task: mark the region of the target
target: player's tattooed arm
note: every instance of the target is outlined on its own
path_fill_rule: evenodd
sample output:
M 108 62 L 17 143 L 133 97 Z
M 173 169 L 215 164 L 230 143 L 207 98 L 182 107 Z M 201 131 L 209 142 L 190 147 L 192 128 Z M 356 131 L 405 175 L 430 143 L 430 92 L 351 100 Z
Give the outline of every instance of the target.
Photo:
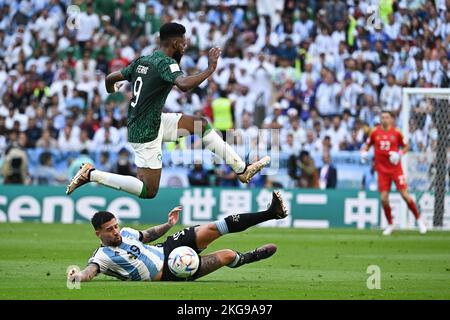
M 177 206 L 169 212 L 168 217 L 168 222 L 164 224 L 153 227 L 143 231 L 142 232 L 143 237 L 142 240 L 143 243 L 147 243 L 155 240 L 159 238 L 165 234 L 171 227 L 177 223 L 179 218 L 179 214 L 182 210 L 182 206 Z
M 106 89 L 108 93 L 113 93 L 117 91 L 119 89 L 116 87 L 116 83 L 121 81 L 126 80 L 125 78 L 120 71 L 115 71 L 117 72 L 113 72 L 107 75 L 105 79 L 105 83 Z
M 98 274 L 99 270 L 98 266 L 95 264 L 89 264 L 84 270 L 77 272 L 77 270 L 75 269 L 70 270 L 68 274 L 68 279 L 73 282 L 78 281 L 83 282 L 92 280 L 92 279 Z
M 165 234 L 165 233 L 173 226 L 168 223 L 166 223 L 148 229 L 143 231 L 142 232 L 143 235 L 142 242 L 145 243 L 151 242 L 159 238 Z

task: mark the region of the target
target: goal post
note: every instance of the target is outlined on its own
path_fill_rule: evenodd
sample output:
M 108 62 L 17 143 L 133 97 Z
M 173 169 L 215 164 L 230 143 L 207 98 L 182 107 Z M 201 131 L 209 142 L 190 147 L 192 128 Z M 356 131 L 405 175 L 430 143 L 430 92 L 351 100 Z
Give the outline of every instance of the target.
M 420 193 L 428 192 L 434 195 L 433 227 L 442 228 L 444 224 L 444 216 L 447 209 L 445 205 L 445 197 L 449 187 L 449 166 L 450 110 L 450 88 L 403 88 L 402 106 L 400 124 L 405 140 L 411 145 L 411 151 L 404 156 L 402 162 L 408 182 L 409 191 Z

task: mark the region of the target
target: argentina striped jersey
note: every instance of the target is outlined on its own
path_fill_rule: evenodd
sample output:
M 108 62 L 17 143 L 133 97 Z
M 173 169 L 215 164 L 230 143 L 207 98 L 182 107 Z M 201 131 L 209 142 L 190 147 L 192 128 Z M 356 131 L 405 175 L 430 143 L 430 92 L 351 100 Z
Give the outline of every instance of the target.
M 94 264 L 98 265 L 100 273 L 115 277 L 121 280 L 145 281 L 149 281 L 153 280 L 163 267 L 164 257 L 163 248 L 144 244 L 139 240 L 140 236 L 139 231 L 129 228 L 122 228 L 120 232 L 122 238 L 122 242 L 118 247 L 106 246 L 102 246 L 97 249 L 89 260 L 87 264 Z

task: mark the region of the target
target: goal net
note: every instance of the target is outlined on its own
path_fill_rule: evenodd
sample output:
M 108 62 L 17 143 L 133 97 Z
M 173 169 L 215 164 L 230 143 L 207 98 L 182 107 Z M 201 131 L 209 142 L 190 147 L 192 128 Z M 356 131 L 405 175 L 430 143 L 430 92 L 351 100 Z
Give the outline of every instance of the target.
M 407 179 L 410 192 L 416 195 L 416 199 L 423 217 L 430 227 L 450 229 L 450 197 L 449 193 L 450 155 L 449 143 L 450 133 L 450 88 L 403 88 L 403 97 L 402 110 L 400 118 L 403 135 L 410 146 L 410 151 L 403 158 L 403 166 Z

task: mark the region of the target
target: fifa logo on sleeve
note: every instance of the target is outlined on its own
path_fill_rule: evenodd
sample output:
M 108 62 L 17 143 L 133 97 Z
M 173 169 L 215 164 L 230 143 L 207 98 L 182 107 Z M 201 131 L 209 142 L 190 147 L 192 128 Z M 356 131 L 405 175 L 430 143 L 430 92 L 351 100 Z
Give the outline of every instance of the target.
M 369 265 L 366 272 L 368 274 L 370 274 L 366 282 L 367 288 L 370 290 L 377 289 L 381 289 L 381 270 L 379 266 L 377 265 Z

